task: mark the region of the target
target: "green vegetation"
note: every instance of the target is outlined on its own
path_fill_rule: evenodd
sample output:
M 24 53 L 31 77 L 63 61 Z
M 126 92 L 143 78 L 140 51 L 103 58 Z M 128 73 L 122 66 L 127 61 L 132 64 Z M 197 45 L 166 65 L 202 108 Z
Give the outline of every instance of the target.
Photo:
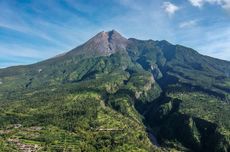
M 142 41 L 130 38 L 126 51 L 122 50 L 107 56 L 98 54 L 94 56 L 88 54 L 94 50 L 80 54 L 74 53 L 50 59 L 33 65 L 13 67 L 0 70 L 0 151 L 19 151 L 23 147 L 29 147 L 41 151 L 193 151 L 226 152 L 230 151 L 230 95 L 230 72 L 230 63 L 203 56 L 191 49 L 177 45 L 173 45 L 165 41 Z M 152 138 L 156 137 L 157 141 Z

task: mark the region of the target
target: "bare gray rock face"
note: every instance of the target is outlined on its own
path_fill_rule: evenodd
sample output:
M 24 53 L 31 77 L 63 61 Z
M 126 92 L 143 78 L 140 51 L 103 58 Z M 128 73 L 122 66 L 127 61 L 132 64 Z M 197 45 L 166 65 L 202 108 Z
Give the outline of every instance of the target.
M 88 41 L 79 47 L 76 48 L 71 51 L 70 53 L 75 54 L 86 54 L 88 53 L 98 55 L 110 55 L 118 51 L 125 51 L 128 44 L 128 39 L 125 38 L 115 30 L 111 30 L 113 31 L 105 32 L 103 31 L 99 33 Z

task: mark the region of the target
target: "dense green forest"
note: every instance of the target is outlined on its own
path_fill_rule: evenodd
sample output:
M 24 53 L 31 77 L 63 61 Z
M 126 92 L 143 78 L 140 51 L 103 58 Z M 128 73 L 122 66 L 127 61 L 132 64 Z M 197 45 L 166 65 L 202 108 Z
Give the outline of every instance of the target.
M 216 59 L 202 55 L 191 49 L 178 45 L 173 45 L 166 41 L 143 41 L 135 39 L 124 39 L 116 31 L 108 32 L 110 40 L 120 44 L 122 39 L 122 45 L 113 46 L 117 51 L 110 53 L 100 51 L 98 44 L 94 44 L 94 39 L 100 40 L 100 33 L 88 42 L 72 50 L 64 55 L 49 59 L 32 65 L 11 67 L 0 70 L 0 152 L 24 151 L 29 148 L 36 151 L 108 151 L 171 151 L 224 152 L 230 151 L 230 76 L 230 62 Z M 122 48 L 125 43 L 125 49 Z

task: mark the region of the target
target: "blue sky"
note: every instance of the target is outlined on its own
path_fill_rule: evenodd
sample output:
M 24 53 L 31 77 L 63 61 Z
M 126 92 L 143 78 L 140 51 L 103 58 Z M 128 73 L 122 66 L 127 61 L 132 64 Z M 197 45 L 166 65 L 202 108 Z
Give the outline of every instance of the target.
M 172 43 L 177 44 L 181 44 L 193 48 L 203 54 L 222 59 L 230 60 L 230 0 L 0 0 L 0 67 L 6 67 L 14 65 L 34 63 L 67 51 L 83 43 L 100 31 L 107 31 L 113 29 L 117 30 L 127 38 L 134 37 L 140 39 L 167 40 Z

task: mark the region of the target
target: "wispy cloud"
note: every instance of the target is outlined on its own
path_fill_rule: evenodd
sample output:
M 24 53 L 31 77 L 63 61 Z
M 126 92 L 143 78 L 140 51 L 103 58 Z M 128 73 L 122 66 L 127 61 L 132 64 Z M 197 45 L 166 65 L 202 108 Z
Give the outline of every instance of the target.
M 228 27 L 220 27 L 216 29 L 212 28 L 211 29 L 210 31 L 209 27 L 204 35 L 203 33 L 203 38 L 201 39 L 203 42 L 204 43 L 199 42 L 199 50 L 204 54 L 214 57 L 227 60 L 230 60 L 230 44 L 229 46 L 230 38 L 230 28 Z
M 230 40 L 230 28 L 222 25 L 213 25 L 208 27 L 206 26 L 202 26 L 202 21 L 199 20 L 199 25 L 198 23 L 194 26 L 192 26 L 188 28 L 180 28 L 180 31 L 177 32 L 178 36 L 178 40 L 181 44 L 186 46 L 191 47 L 196 50 L 202 54 L 217 58 L 226 60 L 230 60 L 230 44 L 229 46 Z
M 42 59 L 44 56 L 49 57 L 53 56 L 54 54 L 60 52 L 51 48 L 45 48 L 41 46 L 40 50 L 39 48 L 38 50 L 35 45 L 35 48 L 21 45 L 17 44 L 13 44 L 9 45 L 0 43 L 1 47 L 0 48 L 1 56 L 9 56 L 20 57 L 24 57 L 38 59 Z
M 164 2 L 163 5 L 163 7 L 165 11 L 168 15 L 172 15 L 181 8 L 178 7 L 178 6 L 170 2 Z
M 181 23 L 180 23 L 179 27 L 182 28 L 190 28 L 197 25 L 198 21 L 199 20 L 188 20 L 190 21 L 185 21 Z
M 194 48 L 204 54 L 211 55 L 220 58 L 230 60 L 229 56 L 223 54 L 230 54 L 229 50 L 230 37 L 228 32 L 229 20 L 224 14 L 219 15 L 217 11 L 220 9 L 210 11 L 206 9 L 205 5 L 210 4 L 217 8 L 221 6 L 225 10 L 229 9 L 229 0 L 189 0 L 179 3 L 179 1 L 166 0 L 162 2 L 162 0 L 113 0 L 109 1 L 103 0 L 99 1 L 71 0 L 63 0 L 61 1 L 0 1 L 0 67 L 6 66 L 8 61 L 9 65 L 21 63 L 22 64 L 36 62 L 56 55 L 69 50 L 81 44 L 102 30 L 107 30 L 116 29 L 127 37 L 134 37 L 140 39 L 165 39 L 173 43 L 183 44 Z M 194 12 L 194 7 L 191 6 L 202 7 L 199 11 Z M 7 57 L 7 61 L 2 59 Z
M 138 3 L 138 0 L 118 0 L 118 1 L 121 5 L 125 6 L 134 10 L 142 10 L 141 4 L 140 6 L 139 4 L 140 0 Z
M 229 11 L 230 11 L 230 0 L 189 0 L 192 5 L 197 7 L 201 7 L 206 3 L 219 5 L 223 8 Z
M 169 23 L 169 19 L 167 15 L 162 8 L 162 2 L 160 1 L 155 1 L 149 0 L 145 3 L 144 4 L 142 0 L 126 0 L 125 3 L 119 1 L 118 4 L 121 5 L 122 13 L 121 13 L 116 16 L 112 17 L 109 19 L 104 21 L 103 25 L 100 27 L 104 30 L 107 30 L 116 29 L 128 37 L 132 37 L 142 39 L 166 39 L 166 37 L 169 39 L 173 39 L 172 32 L 173 34 L 172 28 Z M 164 32 L 164 35 L 162 35 L 162 32 Z
M 40 4 L 38 1 L 24 4 L 17 4 L 17 2 L 11 1 L 8 3 L 5 1 L 0 1 L 0 31 L 5 33 L 0 35 L 1 38 L 0 43 L 0 52 L 1 56 L 6 58 L 11 56 L 20 60 L 20 58 L 24 57 L 33 59 L 34 62 L 54 56 L 65 51 L 67 51 L 75 47 L 83 42 L 89 38 L 95 29 L 94 25 L 89 21 L 87 19 L 77 15 L 76 13 L 64 8 L 56 3 L 56 1 L 49 1 L 49 2 Z M 70 18 L 64 23 L 63 20 L 66 16 Z M 22 8 L 18 7 L 18 5 L 22 5 Z M 0 66 L 4 64 L 0 61 Z M 45 9 L 43 12 L 41 8 Z M 58 14 L 60 18 L 58 20 Z M 84 31 L 81 29 L 84 27 Z

